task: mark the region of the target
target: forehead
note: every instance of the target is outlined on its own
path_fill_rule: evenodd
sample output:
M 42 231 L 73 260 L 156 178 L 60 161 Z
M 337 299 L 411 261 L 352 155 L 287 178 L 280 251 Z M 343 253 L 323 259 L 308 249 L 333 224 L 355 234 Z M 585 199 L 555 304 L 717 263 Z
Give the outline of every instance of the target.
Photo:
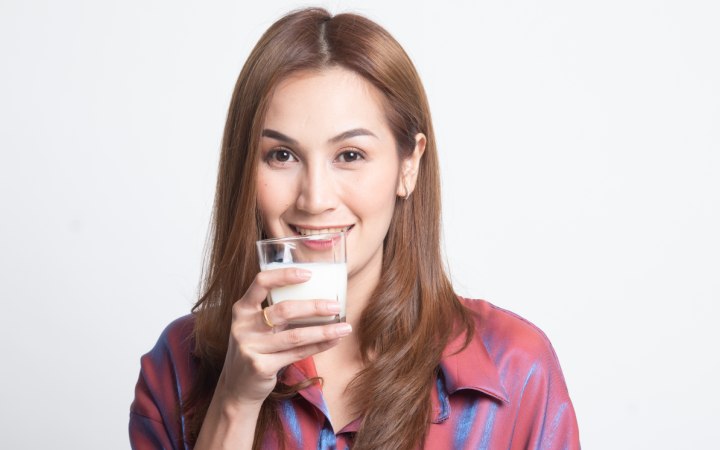
M 273 91 L 265 119 L 265 128 L 271 128 L 298 136 L 309 133 L 333 135 L 354 128 L 367 128 L 377 134 L 383 134 L 386 138 L 390 138 L 390 131 L 386 120 L 384 96 L 378 89 L 360 75 L 344 68 L 334 67 L 317 71 L 305 71 L 294 74 L 280 82 Z

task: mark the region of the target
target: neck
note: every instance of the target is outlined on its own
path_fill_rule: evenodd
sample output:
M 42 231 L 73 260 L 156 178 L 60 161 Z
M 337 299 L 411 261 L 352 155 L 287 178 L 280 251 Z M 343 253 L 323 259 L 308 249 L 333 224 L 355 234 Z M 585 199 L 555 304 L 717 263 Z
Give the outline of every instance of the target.
M 354 329 L 359 325 L 360 318 L 363 312 L 369 303 L 372 295 L 379 282 L 382 265 L 382 249 L 380 249 L 366 265 L 348 276 L 346 321 L 352 325 Z

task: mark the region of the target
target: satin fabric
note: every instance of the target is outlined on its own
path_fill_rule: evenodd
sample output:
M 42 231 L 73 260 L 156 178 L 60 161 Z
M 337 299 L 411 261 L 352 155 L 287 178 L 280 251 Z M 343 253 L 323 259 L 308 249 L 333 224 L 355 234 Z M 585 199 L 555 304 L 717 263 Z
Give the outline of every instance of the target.
M 572 450 L 580 448 L 576 417 L 556 355 L 547 337 L 535 326 L 518 316 L 482 300 L 460 299 L 473 312 L 476 322 L 476 331 L 469 345 L 463 349 L 464 336 L 460 336 L 447 345 L 431 394 L 432 416 L 423 445 L 425 449 L 515 449 Z M 162 334 L 154 348 L 141 358 L 141 370 L 130 412 L 129 434 L 132 448 L 140 450 L 151 449 L 190 449 L 184 420 L 178 413 L 181 400 L 187 394 L 196 366 L 191 356 L 193 316 L 185 316 L 171 323 Z M 361 416 L 335 434 L 319 385 L 315 384 L 280 404 L 280 416 L 284 426 L 287 449 L 351 449 L 354 435 L 362 422 Z M 311 357 L 287 367 L 278 377 L 286 384 L 294 384 L 317 374 Z M 269 436 L 262 448 L 274 449 L 279 446 Z

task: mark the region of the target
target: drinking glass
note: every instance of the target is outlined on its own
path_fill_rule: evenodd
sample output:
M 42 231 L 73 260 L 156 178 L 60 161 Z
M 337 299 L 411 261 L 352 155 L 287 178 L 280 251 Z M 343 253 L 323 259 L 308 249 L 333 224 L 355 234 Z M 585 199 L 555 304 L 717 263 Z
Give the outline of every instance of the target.
M 270 305 L 288 300 L 334 300 L 340 303 L 341 311 L 337 316 L 317 316 L 293 320 L 289 323 L 288 328 L 344 322 L 346 317 L 347 263 L 345 232 L 339 232 L 268 239 L 256 242 L 261 271 L 283 268 L 300 268 L 312 271 L 312 277 L 304 282 L 272 289 L 268 299 Z

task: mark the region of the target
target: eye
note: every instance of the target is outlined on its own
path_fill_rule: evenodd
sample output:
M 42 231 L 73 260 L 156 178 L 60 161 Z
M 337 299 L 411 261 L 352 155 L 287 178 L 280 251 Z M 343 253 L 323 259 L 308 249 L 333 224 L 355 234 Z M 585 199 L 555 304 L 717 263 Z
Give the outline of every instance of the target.
M 357 161 L 364 159 L 364 157 L 360 151 L 354 149 L 350 149 L 342 152 L 337 158 L 339 162 L 347 163 Z
M 277 148 L 279 149 L 274 149 L 268 152 L 265 157 L 266 162 L 271 163 L 285 163 L 297 161 L 297 160 L 291 151 L 283 148 Z

